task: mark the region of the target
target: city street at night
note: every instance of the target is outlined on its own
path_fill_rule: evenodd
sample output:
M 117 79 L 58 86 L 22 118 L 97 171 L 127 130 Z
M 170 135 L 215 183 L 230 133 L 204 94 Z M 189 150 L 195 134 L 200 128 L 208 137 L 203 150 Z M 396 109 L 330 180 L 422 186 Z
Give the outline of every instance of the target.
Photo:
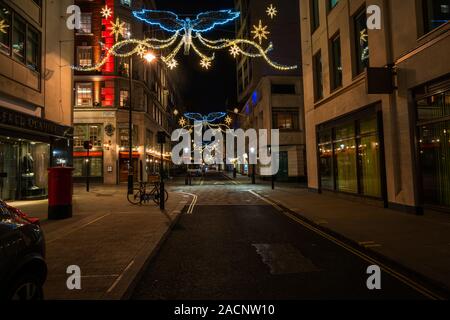
M 37 301 L 39 305 L 67 304 L 66 310 L 85 312 L 84 304 L 129 318 L 138 313 L 157 319 L 292 319 L 328 311 L 336 319 L 340 308 L 361 318 L 383 311 L 381 303 L 393 301 L 404 317 L 415 309 L 450 299 L 450 0 L 0 0 L 0 302 Z M 30 309 L 33 319 L 41 312 L 39 307 Z
M 249 191 L 265 188 L 248 185 L 236 185 L 231 181 L 220 175 L 214 175 L 198 180 L 189 191 L 199 196 L 191 213 L 182 216 L 158 254 L 144 273 L 133 295 L 133 299 L 202 300 L 206 299 L 227 300 L 282 300 L 305 299 L 425 299 L 430 298 L 422 292 L 413 288 L 388 273 L 383 273 L 382 290 L 373 292 L 367 289 L 366 282 L 368 277 L 366 270 L 372 263 L 361 257 L 361 252 L 352 252 L 288 217 L 274 207 L 262 200 Z

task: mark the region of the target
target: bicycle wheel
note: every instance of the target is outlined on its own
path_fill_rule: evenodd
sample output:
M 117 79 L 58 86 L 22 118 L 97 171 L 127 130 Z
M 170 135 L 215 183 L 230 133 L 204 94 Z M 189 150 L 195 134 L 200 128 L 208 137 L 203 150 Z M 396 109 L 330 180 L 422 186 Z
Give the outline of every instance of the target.
M 134 190 L 133 188 L 133 193 L 127 195 L 127 198 L 130 203 L 134 205 L 137 205 L 141 203 L 141 189 L 137 188 L 135 188 Z
M 160 202 L 160 195 L 159 191 L 157 192 L 153 195 L 153 200 L 158 206 Z M 169 195 L 167 191 L 165 189 L 165 202 L 167 202 L 169 197 Z

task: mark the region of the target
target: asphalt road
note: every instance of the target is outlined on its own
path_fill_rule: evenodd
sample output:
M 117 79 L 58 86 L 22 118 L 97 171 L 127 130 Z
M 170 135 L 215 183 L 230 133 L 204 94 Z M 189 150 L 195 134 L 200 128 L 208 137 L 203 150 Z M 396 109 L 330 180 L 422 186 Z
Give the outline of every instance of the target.
M 198 195 L 198 201 L 192 213 L 183 215 L 171 234 L 145 272 L 134 293 L 133 299 L 185 299 L 189 300 L 204 299 L 250 300 L 255 299 L 395 299 L 426 299 L 424 295 L 387 273 L 381 272 L 381 290 L 368 290 L 366 283 L 369 276 L 366 271 L 371 264 L 359 256 L 282 214 L 275 208 L 249 192 L 250 186 L 233 184 L 224 178 L 211 177 L 204 179 L 197 179 L 192 187 L 178 189 Z

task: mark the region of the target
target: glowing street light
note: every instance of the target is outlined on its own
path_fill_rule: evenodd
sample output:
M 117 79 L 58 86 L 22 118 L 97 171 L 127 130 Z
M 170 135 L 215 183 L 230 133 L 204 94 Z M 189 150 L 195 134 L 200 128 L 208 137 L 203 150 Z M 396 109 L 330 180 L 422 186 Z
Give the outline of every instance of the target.
M 156 58 L 156 56 L 151 52 L 147 52 L 144 57 L 144 58 L 148 63 L 152 63 Z

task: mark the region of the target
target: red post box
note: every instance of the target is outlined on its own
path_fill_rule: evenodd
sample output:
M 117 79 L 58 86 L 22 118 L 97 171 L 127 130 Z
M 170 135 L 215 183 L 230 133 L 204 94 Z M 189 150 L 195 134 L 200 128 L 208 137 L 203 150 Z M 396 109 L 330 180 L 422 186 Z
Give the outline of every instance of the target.
M 72 217 L 72 206 L 73 184 L 72 173 L 74 169 L 66 167 L 56 167 L 48 169 L 48 191 L 49 197 L 48 201 L 49 205 L 48 212 L 48 218 L 51 220 L 55 220 L 64 219 Z

